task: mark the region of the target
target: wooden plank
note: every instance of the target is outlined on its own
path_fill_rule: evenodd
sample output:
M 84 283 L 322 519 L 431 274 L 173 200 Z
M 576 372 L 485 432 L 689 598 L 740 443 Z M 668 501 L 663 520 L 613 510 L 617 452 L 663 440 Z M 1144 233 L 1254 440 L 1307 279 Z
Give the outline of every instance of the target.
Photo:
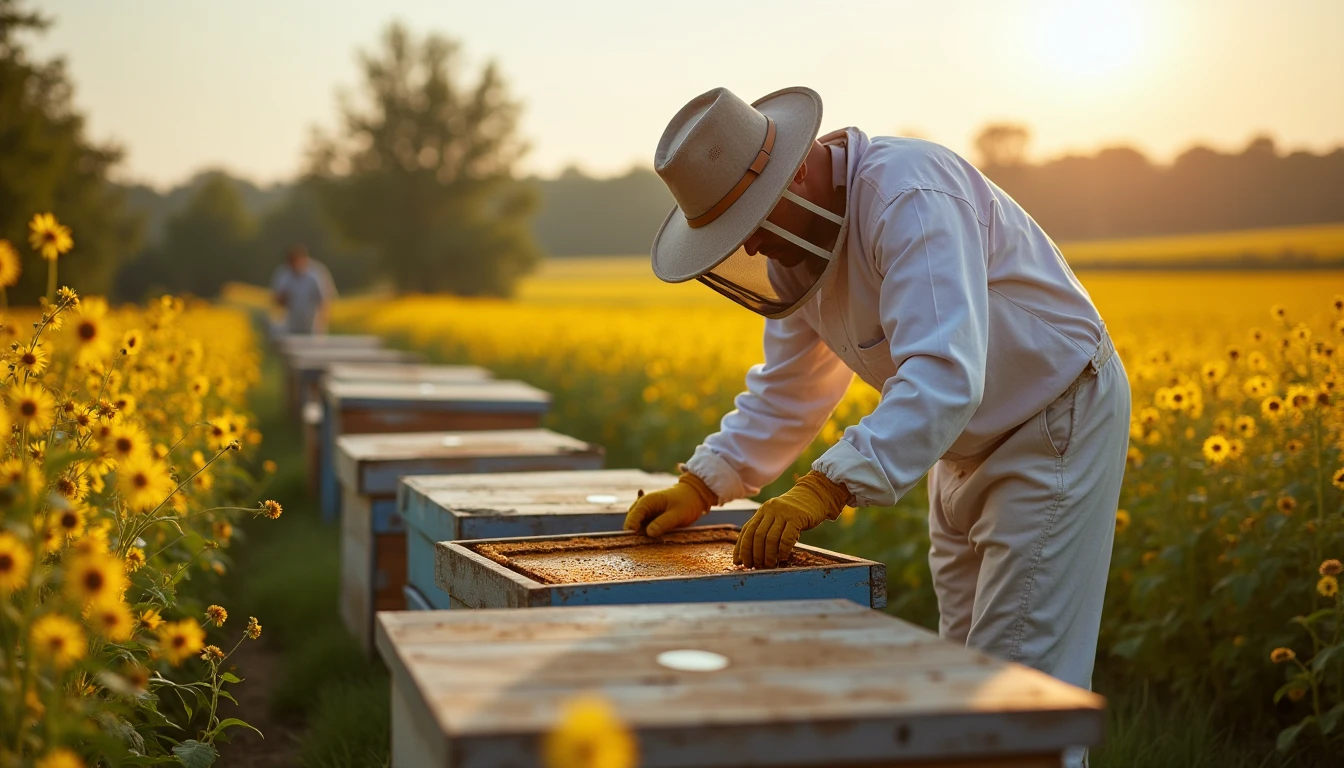
M 325 398 L 343 410 L 373 407 L 388 407 L 395 404 L 410 403 L 420 404 L 426 410 L 437 409 L 496 412 L 543 412 L 549 407 L 550 397 L 548 393 L 519 381 L 511 380 L 467 381 L 442 383 L 422 382 L 418 383 L 396 382 L 341 381 L 325 381 L 323 388 Z
M 341 485 L 369 495 L 395 495 L 398 480 L 405 475 L 483 473 L 506 471 L 538 471 L 600 468 L 604 455 L 603 448 L 545 429 L 440 432 L 349 434 L 337 438 L 336 472 Z
M 356 494 L 347 494 L 343 500 L 340 540 L 340 612 L 344 625 L 366 652 L 370 650 L 373 632 L 374 576 L 374 563 L 375 555 L 372 538 L 370 514 L 366 499 Z
M 372 335 L 345 334 L 286 334 L 273 339 L 277 348 L 283 355 L 292 351 L 309 349 L 346 347 L 344 348 L 361 347 L 368 348 L 381 347 L 383 342 L 380 336 Z
M 407 566 L 406 561 L 406 535 L 402 533 L 374 533 L 374 549 L 375 553 L 373 579 L 375 610 L 405 610 L 405 603 L 403 588 L 406 583 Z
M 416 530 L 407 530 L 407 580 L 409 585 L 417 589 L 433 609 L 444 610 L 450 607 L 450 596 L 437 586 L 435 574 L 435 543 Z
M 334 439 L 343 434 L 503 429 L 525 429 L 538 427 L 549 405 L 549 395 L 518 381 L 487 381 L 450 384 L 396 384 L 327 382 L 323 385 L 319 493 L 324 520 L 333 521 L 340 508 L 340 485 L 335 473 Z
M 492 379 L 494 375 L 488 370 L 479 366 L 463 365 L 441 365 L 398 363 L 342 363 L 331 363 L 327 368 L 326 375 L 330 380 L 403 382 L 419 384 L 423 382 L 440 383 L 463 381 L 480 381 Z
M 440 541 L 436 546 L 436 584 L 452 598 L 472 608 L 488 608 L 744 601 L 843 598 L 881 608 L 885 606 L 885 568 L 884 564 L 801 544 L 795 549 L 828 560 L 829 564 L 773 569 L 739 570 L 721 574 L 695 574 L 570 584 L 543 583 L 479 554 L 475 547 L 499 543 L 593 541 L 629 536 L 621 531 L 577 536 L 570 535 L 463 541 Z M 662 540 L 674 542 L 692 536 L 689 532 L 670 532 Z M 881 579 L 883 586 L 875 590 L 871 581 Z M 880 594 L 882 602 L 872 605 L 870 601 Z M 736 534 L 734 526 L 717 526 Z
M 403 690 L 410 716 L 392 727 L 421 730 L 413 738 L 453 758 L 453 768 L 494 765 L 537 766 L 536 740 L 554 724 L 565 701 L 582 691 L 605 697 L 637 735 L 644 766 L 963 766 L 1031 768 L 1055 761 L 1064 747 L 1094 745 L 1101 739 L 1104 717 L 1102 698 L 1039 673 L 947 642 L 930 632 L 845 600 L 670 605 L 379 614 L 378 647 Z M 689 648 L 719 653 L 729 660 L 724 670 L 686 673 L 660 666 L 655 659 L 664 650 Z
M 417 529 L 432 541 L 464 540 L 620 530 L 628 510 L 640 490 L 650 491 L 675 484 L 676 476 L 637 470 L 599 470 L 593 471 L 511 473 L 507 484 L 487 475 L 422 476 L 404 478 L 398 497 L 398 507 L 408 527 Z M 738 500 L 712 510 L 699 524 L 745 524 L 758 505 L 748 500 Z

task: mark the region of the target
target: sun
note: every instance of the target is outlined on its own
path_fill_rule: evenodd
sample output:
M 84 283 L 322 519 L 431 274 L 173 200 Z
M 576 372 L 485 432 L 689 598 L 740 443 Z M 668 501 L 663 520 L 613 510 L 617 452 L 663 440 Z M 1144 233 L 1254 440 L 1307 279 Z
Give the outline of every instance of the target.
M 1135 70 L 1141 61 L 1145 46 L 1144 26 L 1134 3 L 1102 0 L 1065 0 L 1048 6 L 1044 10 L 1038 28 L 1040 32 L 1039 49 L 1050 68 L 1068 80 L 1093 84 L 1114 81 Z

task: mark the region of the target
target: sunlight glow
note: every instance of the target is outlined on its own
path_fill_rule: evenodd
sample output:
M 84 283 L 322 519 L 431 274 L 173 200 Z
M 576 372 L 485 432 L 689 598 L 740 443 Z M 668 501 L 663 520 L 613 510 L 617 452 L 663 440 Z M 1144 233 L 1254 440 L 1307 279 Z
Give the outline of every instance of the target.
M 1064 0 L 1045 8 L 1039 27 L 1041 50 L 1048 66 L 1066 79 L 1087 84 L 1096 84 L 1113 81 L 1136 69 L 1145 48 L 1145 29 L 1135 3 L 1110 0 Z

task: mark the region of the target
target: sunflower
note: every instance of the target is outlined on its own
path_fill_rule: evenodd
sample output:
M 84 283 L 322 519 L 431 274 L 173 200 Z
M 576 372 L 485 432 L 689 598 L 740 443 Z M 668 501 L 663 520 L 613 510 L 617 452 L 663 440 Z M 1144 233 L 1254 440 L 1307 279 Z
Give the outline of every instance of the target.
M 160 627 L 157 634 L 162 652 L 172 665 L 179 666 L 182 661 L 201 650 L 204 645 L 205 632 L 197 623 L 189 619 L 184 619 L 179 621 L 167 623 Z
M 1280 647 L 1273 650 L 1270 657 L 1272 662 L 1277 664 L 1295 659 L 1296 655 L 1292 649 L 1284 647 Z
M 259 623 L 258 618 L 249 616 L 248 623 L 244 631 L 245 636 L 249 639 L 256 640 L 261 636 L 262 631 L 262 627 Z
M 36 344 L 30 349 L 21 347 L 18 351 L 14 353 L 13 360 L 17 372 L 22 372 L 32 377 L 39 377 L 46 371 L 49 362 L 47 353 L 42 344 Z
M 122 351 L 128 356 L 133 356 L 138 355 L 143 346 L 143 334 L 138 330 L 133 329 L 124 334 L 121 347 Z
M 217 542 L 222 545 L 227 545 L 233 534 L 233 527 L 228 521 L 217 521 L 212 524 L 212 533 Z
M 151 446 L 151 441 L 145 430 L 135 424 L 127 422 L 121 422 L 114 425 L 106 439 L 102 441 L 103 447 L 111 458 L 120 461 L 148 454 Z
M 1122 533 L 1131 525 L 1131 516 L 1126 510 L 1121 509 L 1117 510 L 1116 519 L 1116 533 Z
M 10 533 L 0 533 L 0 596 L 25 587 L 32 563 L 32 555 L 22 541 Z
M 61 747 L 53 750 L 36 762 L 35 768 L 85 768 L 85 764 L 78 754 L 67 748 Z
M 212 623 L 217 627 L 221 627 L 227 620 L 229 612 L 221 606 L 213 604 L 206 609 L 206 617 L 208 621 Z
M 226 656 L 219 647 L 214 645 L 206 645 L 202 650 L 200 656 L 202 660 L 210 661 L 216 663 L 223 661 Z
M 131 635 L 134 624 L 134 618 L 125 602 L 119 601 L 94 606 L 89 613 L 88 619 L 93 626 L 110 641 L 117 642 L 128 639 Z
M 1249 416 L 1238 416 L 1234 422 L 1234 430 L 1242 437 L 1248 439 L 1255 436 L 1257 426 L 1255 420 Z
M 1229 459 L 1239 459 L 1245 454 L 1245 444 L 1243 440 L 1239 438 L 1237 438 L 1230 441 L 1229 448 Z
M 131 547 L 127 552 L 124 559 L 127 572 L 133 573 L 137 571 L 145 565 L 146 561 L 146 556 L 144 550 L 139 547 Z
M 634 768 L 638 763 L 637 742 L 606 700 L 593 695 L 586 695 L 565 702 L 556 727 L 546 734 L 543 744 L 544 763 L 551 766 L 590 766 L 594 768 Z
M 209 377 L 199 375 L 192 378 L 190 386 L 190 390 L 193 395 L 197 397 L 203 397 L 209 393 L 210 387 Z
M 1318 570 L 1321 575 L 1326 576 L 1337 576 L 1344 570 L 1344 566 L 1339 559 L 1327 559 L 1321 563 Z
M 86 642 L 84 634 L 78 624 L 65 616 L 54 614 L 48 614 L 36 620 L 31 627 L 31 641 L 39 657 L 49 661 L 59 669 L 67 668 L 83 657 L 86 651 Z
M 96 297 L 81 301 L 78 307 L 78 317 L 75 323 L 75 335 L 79 349 L 79 361 L 84 362 L 105 357 L 110 348 L 111 341 L 109 329 L 105 325 L 105 317 L 109 306 L 104 299 Z
M 118 487 L 128 504 L 134 509 L 140 511 L 148 511 L 163 502 L 174 490 L 176 486 L 162 463 L 147 455 L 139 455 L 119 463 L 116 471 Z
M 278 519 L 281 515 L 283 511 L 281 504 L 274 500 L 266 500 L 260 504 L 260 513 L 269 519 Z
M 1203 445 L 1203 454 L 1206 460 L 1212 464 L 1219 464 L 1226 460 L 1229 456 L 1229 450 L 1230 446 L 1226 438 L 1220 435 L 1215 435 L 1206 439 Z
M 8 240 L 0 239 L 0 288 L 10 287 L 16 284 L 22 272 L 21 263 L 18 252 Z
M 1284 401 L 1280 398 L 1276 396 L 1269 396 L 1262 401 L 1261 406 L 1261 410 L 1263 415 L 1272 420 L 1276 420 L 1282 417 L 1286 411 Z
M 29 241 L 32 248 L 40 252 L 43 257 L 48 260 L 55 260 L 61 255 L 69 251 L 73 246 L 73 241 L 69 227 L 59 224 L 52 213 L 36 214 L 29 224 L 30 233 Z
M 56 410 L 56 400 L 47 390 L 37 384 L 29 383 L 21 386 L 11 393 L 10 402 L 10 414 L 16 423 L 34 433 L 46 431 L 54 421 Z
M 120 559 L 107 554 L 97 553 L 75 557 L 66 569 L 66 592 L 72 598 L 82 602 L 100 605 L 120 601 L 127 586 L 127 581 L 124 567 Z
M 80 537 L 84 532 L 86 519 L 84 511 L 77 507 L 71 507 L 48 514 L 48 524 L 67 539 Z
M 141 612 L 138 618 L 139 623 L 147 629 L 151 631 L 155 631 L 163 624 L 163 620 L 159 612 L 155 609 L 150 608 Z
M 1316 588 L 1320 595 L 1328 598 L 1336 596 L 1339 592 L 1339 586 L 1337 578 L 1332 575 L 1321 576 Z
M 1334 472 L 1332 476 L 1332 484 L 1337 488 L 1344 491 L 1344 466 Z
M 1284 446 L 1289 455 L 1296 455 L 1306 446 L 1301 440 L 1291 439 Z
M 1279 498 L 1275 504 L 1280 513 L 1286 516 L 1290 515 L 1297 509 L 1297 503 L 1294 496 L 1286 495 Z
M 89 494 L 89 479 L 83 474 L 74 474 L 67 472 L 58 478 L 55 485 L 56 492 L 66 499 L 72 502 L 82 502 Z

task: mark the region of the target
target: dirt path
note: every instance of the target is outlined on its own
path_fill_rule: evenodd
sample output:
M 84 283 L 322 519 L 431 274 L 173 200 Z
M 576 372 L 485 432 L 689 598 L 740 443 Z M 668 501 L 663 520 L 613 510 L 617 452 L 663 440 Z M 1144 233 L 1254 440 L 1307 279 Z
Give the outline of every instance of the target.
M 271 686 L 279 674 L 280 656 L 268 648 L 264 639 L 259 642 L 244 642 L 229 661 L 237 667 L 235 673 L 245 681 L 233 687 L 233 692 L 238 701 L 237 708 L 230 705 L 224 716 L 237 717 L 255 726 L 264 734 L 264 738 L 244 729 L 233 729 L 234 741 L 221 747 L 221 757 L 217 764 L 223 768 L 288 768 L 299 766 L 299 739 L 303 731 L 301 722 L 276 720 L 270 716 L 269 703 Z

